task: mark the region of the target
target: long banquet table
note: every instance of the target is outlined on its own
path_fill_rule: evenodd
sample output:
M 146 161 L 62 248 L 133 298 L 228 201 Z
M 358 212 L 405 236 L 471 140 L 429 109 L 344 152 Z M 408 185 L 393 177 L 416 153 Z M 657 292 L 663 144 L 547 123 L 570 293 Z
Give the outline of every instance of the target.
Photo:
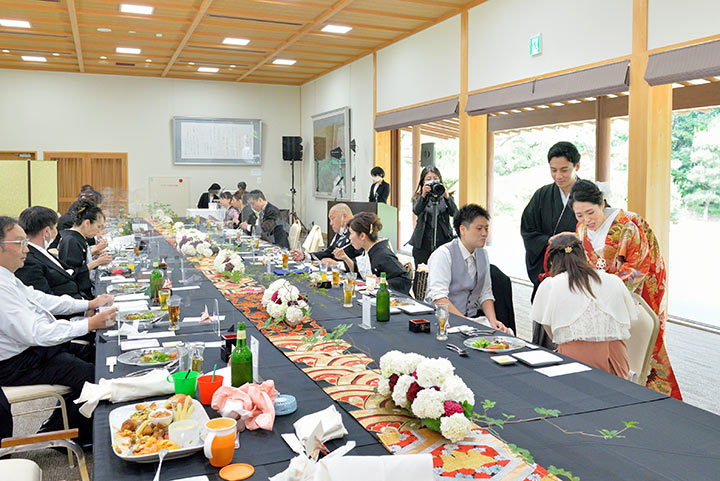
M 620 429 L 623 421 L 638 421 L 640 428 L 625 432 L 626 437 L 608 440 L 599 438 L 567 434 L 541 420 L 506 425 L 499 433 L 504 440 L 530 451 L 538 465 L 546 467 L 553 465 L 567 469 L 583 480 L 720 480 L 720 417 L 595 369 L 565 376 L 546 377 L 521 364 L 503 367 L 492 362 L 486 353 L 471 351 L 467 357 L 461 357 L 445 349 L 446 342 L 437 342 L 433 334 L 413 333 L 408 330 L 409 315 L 393 314 L 389 323 L 373 323 L 376 329 L 367 331 L 359 327 L 361 316 L 360 308 L 344 309 L 339 299 L 343 292 L 336 288 L 322 293 L 314 291 L 300 279 L 292 281 L 308 295 L 314 321 L 328 330 L 342 323 L 354 324 L 343 337 L 355 350 L 377 361 L 387 351 L 417 352 L 429 357 L 446 357 L 452 361 L 458 374 L 475 393 L 477 407 L 485 398 L 497 402 L 498 410 L 521 419 L 537 418 L 534 407 L 557 409 L 562 413 L 553 422 L 567 431 L 597 432 L 601 428 Z M 299 409 L 291 415 L 276 417 L 273 431 L 246 431 L 240 434 L 240 448 L 235 452 L 234 462 L 250 463 L 257 469 L 252 479 L 264 479 L 285 469 L 295 455 L 279 435 L 293 431 L 293 423 L 302 416 L 336 404 L 349 434 L 342 439 L 327 443 L 331 451 L 351 440 L 357 445 L 350 455 L 381 455 L 389 452 L 376 435 L 368 431 L 349 413 L 357 408 L 345 402 L 337 402 L 323 389 L 328 383 L 313 380 L 301 369 L 304 365 L 293 361 L 279 348 L 269 341 L 250 319 L 230 302 L 202 272 L 186 267 L 186 275 L 195 274 L 200 289 L 177 292 L 184 298 L 180 316 L 197 316 L 217 299 L 222 316 L 222 331 L 231 330 L 239 320 L 245 321 L 248 333 L 259 340 L 259 376 L 264 379 L 273 379 L 279 392 L 295 395 Z M 112 452 L 107 413 L 123 404 L 100 403 L 94 414 L 94 477 L 96 481 L 113 480 L 152 479 L 157 464 L 141 464 L 124 461 Z M 170 480 L 205 474 L 212 480 L 221 479 L 200 451 L 190 457 L 164 462 L 162 479 Z M 104 360 L 120 353 L 117 341 L 98 335 L 95 379 L 125 376 L 139 368 L 119 364 L 111 374 Z M 182 325 L 173 341 L 213 341 L 218 339 L 210 325 Z M 179 286 L 178 253 L 170 243 L 160 239 L 160 254 L 168 260 L 175 286 Z M 204 370 L 223 366 L 219 348 L 206 348 Z M 264 270 L 248 265 L 247 276 L 267 280 Z M 448 342 L 461 344 L 464 336 L 452 333 Z M 207 406 L 208 415 L 212 418 L 219 415 Z M 167 329 L 160 325 L 153 330 Z

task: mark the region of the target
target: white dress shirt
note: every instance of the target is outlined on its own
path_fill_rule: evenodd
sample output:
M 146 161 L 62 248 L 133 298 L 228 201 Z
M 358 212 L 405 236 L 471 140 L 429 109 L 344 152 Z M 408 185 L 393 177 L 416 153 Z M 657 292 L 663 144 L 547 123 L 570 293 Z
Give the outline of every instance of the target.
M 0 265 L 0 302 L 2 306 L 0 310 L 0 360 L 5 360 L 14 356 L 33 346 L 54 346 L 88 333 L 88 324 L 87 319 L 72 321 L 56 319 L 53 314 L 70 314 L 87 311 L 88 301 L 74 299 L 68 295 L 58 296 L 49 295 L 24 285 L 14 274 Z
M 451 270 L 452 257 L 447 243 L 433 252 L 428 261 L 428 275 L 426 295 L 426 301 L 435 301 L 449 296 L 449 288 L 451 280 Z M 467 250 L 462 242 L 459 242 L 460 250 L 471 278 L 477 278 L 475 256 Z M 479 302 L 481 304 L 487 300 L 493 300 L 491 277 L 489 272 L 487 272 L 484 281 Z M 468 261 L 472 259 L 472 264 Z

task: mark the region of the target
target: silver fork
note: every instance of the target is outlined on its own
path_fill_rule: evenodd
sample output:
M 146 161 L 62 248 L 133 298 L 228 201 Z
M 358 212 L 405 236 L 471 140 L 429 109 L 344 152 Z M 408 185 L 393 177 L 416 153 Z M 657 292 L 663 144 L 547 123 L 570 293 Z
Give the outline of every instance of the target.
M 455 352 L 459 355 L 461 356 L 465 356 L 467 355 L 467 351 L 453 344 L 448 344 L 447 343 L 446 348 Z

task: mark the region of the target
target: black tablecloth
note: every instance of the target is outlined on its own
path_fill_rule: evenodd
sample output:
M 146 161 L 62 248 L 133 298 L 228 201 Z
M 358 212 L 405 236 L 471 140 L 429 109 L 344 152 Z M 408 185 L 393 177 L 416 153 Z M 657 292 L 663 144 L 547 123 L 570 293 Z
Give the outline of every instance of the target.
M 508 425 L 499 434 L 507 441 L 529 450 L 540 465 L 563 467 L 586 480 L 703 480 L 720 479 L 720 451 L 716 448 L 720 433 L 720 417 L 711 414 L 596 369 L 571 375 L 548 378 L 521 364 L 503 367 L 491 362 L 489 354 L 470 350 L 468 357 L 461 357 L 445 348 L 446 342 L 435 341 L 434 333 L 413 333 L 408 330 L 408 319 L 419 316 L 433 321 L 433 316 L 392 315 L 389 323 L 373 323 L 375 330 L 360 329 L 360 306 L 344 309 L 339 299 L 342 292 L 337 288 L 321 292 L 312 289 L 303 278 L 290 278 L 293 283 L 308 294 L 313 319 L 329 330 L 342 323 L 354 323 L 344 337 L 357 352 L 364 352 L 377 361 L 388 350 L 417 352 L 430 357 L 447 357 L 453 362 L 457 373 L 475 393 L 477 405 L 485 398 L 497 402 L 498 410 L 521 419 L 535 417 L 534 408 L 541 407 L 560 410 L 561 416 L 553 422 L 568 430 L 580 430 L 591 433 L 603 428 L 614 429 L 622 427 L 622 421 L 637 421 L 642 429 L 627 431 L 626 438 L 609 440 L 565 434 L 541 420 Z M 248 462 L 256 467 L 255 479 L 264 479 L 285 469 L 294 454 L 280 437 L 280 433 L 293 432 L 292 423 L 304 415 L 323 409 L 334 402 L 318 385 L 300 370 L 303 366 L 292 362 L 268 340 L 198 272 L 186 265 L 186 275 L 200 275 L 198 290 L 177 292 L 186 299 L 181 316 L 199 316 L 206 303 L 210 310 L 216 298 L 224 318 L 222 331 L 232 330 L 239 319 L 245 321 L 249 335 L 258 338 L 260 349 L 260 376 L 264 379 L 273 379 L 279 391 L 296 395 L 299 410 L 291 415 L 276 418 L 273 431 L 248 431 L 240 434 L 241 448 L 236 451 L 234 462 Z M 142 465 L 124 461 L 112 454 L 107 413 L 119 406 L 101 403 L 96 410 L 94 420 L 95 480 L 150 479 L 156 464 Z M 349 433 L 343 440 L 327 443 L 331 450 L 351 440 L 359 445 L 351 454 L 387 454 L 385 448 L 348 413 L 349 405 L 337 404 Z M 165 463 L 162 479 L 173 479 L 208 473 L 213 481 L 217 472 L 200 452 L 190 457 Z M 218 339 L 209 325 L 182 325 L 177 340 L 189 341 Z M 119 354 L 117 341 L 97 343 L 96 379 L 110 376 L 105 363 L 106 356 Z M 219 362 L 220 348 L 206 348 L 204 370 Z M 119 377 L 139 368 L 118 364 L 112 376 Z M 267 282 L 266 270 L 250 266 L 247 273 Z M 161 251 L 172 262 L 175 252 L 171 245 L 161 241 Z M 460 334 L 451 334 L 449 341 L 461 346 L 464 337 Z M 453 316 L 451 324 L 469 323 Z M 208 415 L 215 418 L 218 414 L 208 408 Z M 179 279 L 179 269 L 175 269 L 173 280 Z M 163 330 L 167 327 L 160 324 L 152 329 Z

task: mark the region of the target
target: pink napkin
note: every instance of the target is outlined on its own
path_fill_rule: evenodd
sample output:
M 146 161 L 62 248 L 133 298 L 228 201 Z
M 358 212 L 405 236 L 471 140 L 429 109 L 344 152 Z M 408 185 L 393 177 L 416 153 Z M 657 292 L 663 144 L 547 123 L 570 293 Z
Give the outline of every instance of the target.
M 243 420 L 246 427 L 250 430 L 264 429 L 270 431 L 272 430 L 275 416 L 274 401 L 278 393 L 274 386 L 274 381 L 268 380 L 259 385 L 252 383 L 248 383 L 238 388 L 227 386 L 220 387 L 213 396 L 211 407 L 217 411 L 224 417 L 231 417 Z

